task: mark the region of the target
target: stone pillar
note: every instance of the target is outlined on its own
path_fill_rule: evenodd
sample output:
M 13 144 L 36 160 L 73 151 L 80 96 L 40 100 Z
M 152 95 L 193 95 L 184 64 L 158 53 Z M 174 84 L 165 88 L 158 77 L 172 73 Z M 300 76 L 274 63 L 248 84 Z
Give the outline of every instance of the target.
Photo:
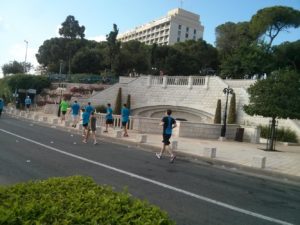
M 167 80 L 168 76 L 163 76 L 163 88 L 167 88 Z
M 260 142 L 260 135 L 261 131 L 260 127 L 255 127 L 254 130 L 253 134 L 252 134 L 250 142 L 253 143 L 255 143 L 256 144 Z
M 152 76 L 150 75 L 148 75 L 147 80 L 147 87 L 150 88 L 151 86 L 152 80 Z
M 190 76 L 188 78 L 188 88 L 191 89 L 192 89 L 193 83 L 193 78 L 194 77 Z
M 205 76 L 205 89 L 207 90 L 208 89 L 209 81 L 209 76 Z

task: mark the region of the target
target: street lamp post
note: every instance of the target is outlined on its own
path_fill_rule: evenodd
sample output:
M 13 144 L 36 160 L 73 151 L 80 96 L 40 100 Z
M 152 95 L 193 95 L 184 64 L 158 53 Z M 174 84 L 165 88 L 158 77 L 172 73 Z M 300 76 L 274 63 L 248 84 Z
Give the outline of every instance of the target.
M 25 55 L 24 68 L 24 73 L 28 72 L 26 70 L 27 53 L 28 47 L 28 41 L 26 40 L 23 41 L 27 44 L 26 45 Z
M 224 139 L 226 132 L 226 128 L 227 112 L 228 98 L 229 94 L 233 94 L 233 89 L 228 86 L 228 87 L 223 89 L 223 92 L 226 96 L 225 110 L 224 111 L 223 124 L 221 130 L 221 137 L 223 137 Z

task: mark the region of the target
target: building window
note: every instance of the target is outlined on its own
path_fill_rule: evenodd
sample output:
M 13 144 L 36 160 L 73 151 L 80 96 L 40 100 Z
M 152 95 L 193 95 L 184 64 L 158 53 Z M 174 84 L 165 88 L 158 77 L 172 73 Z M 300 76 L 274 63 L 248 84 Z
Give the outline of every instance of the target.
M 177 42 L 180 42 L 180 37 L 177 37 Z
M 181 36 L 181 31 L 178 31 L 178 36 Z
M 186 32 L 189 32 L 189 27 L 186 27 Z
M 196 34 L 196 29 L 194 29 L 194 34 Z
M 178 25 L 178 29 L 181 30 L 181 25 Z
M 187 32 L 185 35 L 185 38 L 188 38 L 189 36 Z

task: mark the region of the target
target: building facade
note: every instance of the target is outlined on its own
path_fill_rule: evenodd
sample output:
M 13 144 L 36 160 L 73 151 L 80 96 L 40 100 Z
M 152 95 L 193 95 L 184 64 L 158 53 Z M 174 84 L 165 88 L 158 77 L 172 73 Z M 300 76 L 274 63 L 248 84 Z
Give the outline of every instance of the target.
M 203 34 L 204 28 L 200 22 L 200 16 L 194 13 L 184 10 L 180 8 L 176 8 L 168 12 L 166 16 L 148 23 L 126 32 L 118 35 L 117 39 L 122 42 L 133 40 L 137 40 L 143 43 L 147 44 L 170 45 L 188 40 L 196 40 L 203 39 Z

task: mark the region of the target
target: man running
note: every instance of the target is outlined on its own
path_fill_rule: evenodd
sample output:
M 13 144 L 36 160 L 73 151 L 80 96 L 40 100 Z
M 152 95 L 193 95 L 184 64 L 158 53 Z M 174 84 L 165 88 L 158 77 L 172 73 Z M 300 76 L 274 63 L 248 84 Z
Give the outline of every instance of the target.
M 161 121 L 160 125 L 163 126 L 163 146 L 160 153 L 156 153 L 156 157 L 160 160 L 165 150 L 166 150 L 166 148 L 170 155 L 170 163 L 173 163 L 176 157 L 170 147 L 170 141 L 169 141 L 172 135 L 172 129 L 176 127 L 177 126 L 176 123 L 175 119 L 171 117 L 172 112 L 169 108 L 166 112 L 166 116 L 163 117 Z
M 85 111 L 90 115 L 94 110 L 94 108 L 91 104 L 91 102 L 88 102 L 88 104 L 85 108 Z
M 94 141 L 94 145 L 98 144 L 97 143 L 96 136 L 96 117 L 94 112 L 95 111 L 91 112 L 90 119 L 89 124 L 90 122 L 89 130 L 88 128 L 86 135 L 84 144 L 86 142 L 87 142 L 88 139 L 90 134 L 90 130 L 92 132 L 92 136 Z
M 113 124 L 113 118 L 112 114 L 113 110 L 112 111 L 111 104 L 109 103 L 107 104 L 106 115 L 106 130 L 103 132 L 107 133 L 108 131 L 108 125 L 112 126 Z
M 65 120 L 65 116 L 67 112 L 68 106 L 69 106 L 65 99 L 63 99 L 60 104 L 61 114 L 61 123 Z
M 31 100 L 29 96 L 28 95 L 25 99 L 25 104 L 26 110 L 28 113 L 31 105 Z
M 72 111 L 72 118 L 73 122 L 72 127 L 76 128 L 79 118 L 80 110 L 80 106 L 77 102 L 77 100 L 75 100 L 71 107 L 71 109 L 70 114 Z
M 121 109 L 122 121 L 122 126 L 124 130 L 124 135 L 122 136 L 127 137 L 128 137 L 127 126 L 129 120 L 130 110 L 128 109 L 126 104 L 124 104 L 122 110 Z
M 2 114 L 2 113 L 4 106 L 4 102 L 2 98 L 0 98 L 0 119 Z
M 83 138 L 83 143 L 87 143 L 87 139 L 88 131 L 89 117 L 90 117 L 89 113 L 86 112 L 85 108 L 82 108 L 82 120 L 81 118 L 82 122 L 83 130 L 83 134 L 84 140 Z

